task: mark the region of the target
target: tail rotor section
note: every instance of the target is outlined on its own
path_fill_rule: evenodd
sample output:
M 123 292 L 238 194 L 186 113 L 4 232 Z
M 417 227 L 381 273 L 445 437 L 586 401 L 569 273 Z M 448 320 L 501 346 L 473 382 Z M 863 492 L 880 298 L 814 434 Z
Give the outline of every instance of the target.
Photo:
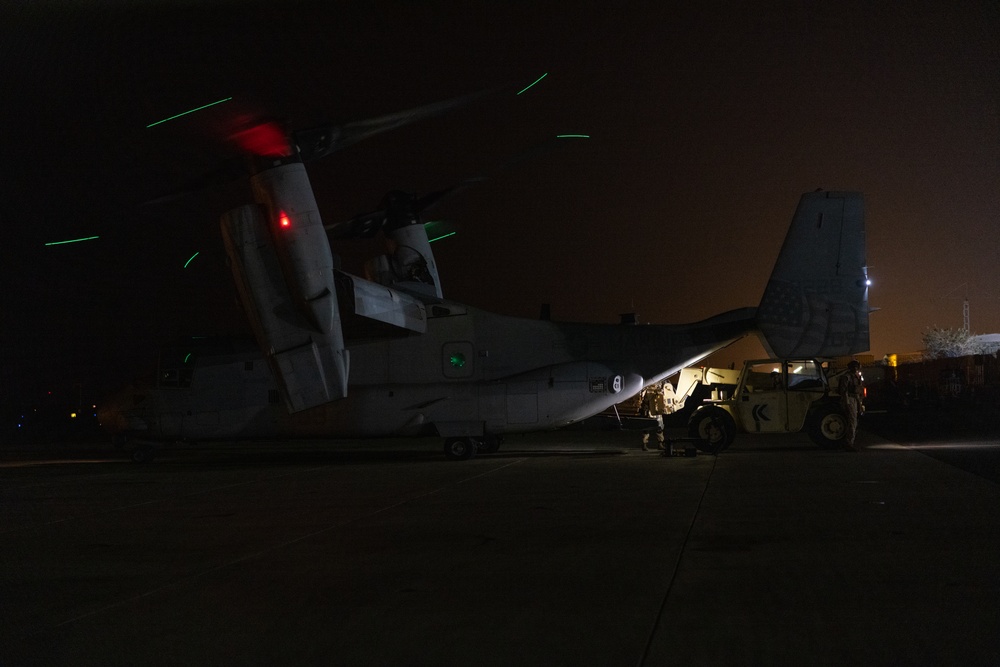
M 817 191 L 802 196 L 757 312 L 758 327 L 772 356 L 783 358 L 801 356 L 834 357 L 855 354 L 869 350 L 869 314 L 864 205 L 862 193 Z

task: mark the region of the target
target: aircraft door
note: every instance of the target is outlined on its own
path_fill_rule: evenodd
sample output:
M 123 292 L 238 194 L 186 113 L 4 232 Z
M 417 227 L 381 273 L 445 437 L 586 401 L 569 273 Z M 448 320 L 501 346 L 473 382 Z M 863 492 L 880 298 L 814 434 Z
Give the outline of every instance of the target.
M 502 432 L 507 422 L 506 391 L 506 385 L 499 383 L 479 385 L 479 403 L 480 415 L 487 431 L 497 433 Z

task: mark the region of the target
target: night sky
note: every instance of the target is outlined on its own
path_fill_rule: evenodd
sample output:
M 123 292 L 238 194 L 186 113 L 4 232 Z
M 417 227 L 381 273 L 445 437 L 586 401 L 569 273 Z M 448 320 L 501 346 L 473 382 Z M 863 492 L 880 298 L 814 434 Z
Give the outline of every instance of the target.
M 485 172 L 559 133 L 588 134 L 452 197 L 437 210 L 459 233 L 434 245 L 446 296 L 496 312 L 533 318 L 549 302 L 554 320 L 617 322 L 620 313 L 637 312 L 640 322 L 683 323 L 758 302 L 800 194 L 817 188 L 859 190 L 866 194 L 871 293 L 872 354 L 916 351 L 927 327 L 960 328 L 966 296 L 974 333 L 1000 333 L 1000 286 L 997 279 L 1000 207 L 1000 10 L 995 2 L 751 3 L 742 7 L 671 9 L 671 3 L 463 2 L 100 2 L 6 1 L 0 8 L 0 107 L 3 177 L 0 181 L 2 292 L 0 312 L 0 399 L 21 401 L 45 389 L 98 396 L 147 369 L 160 345 L 180 335 L 245 334 L 247 329 L 224 258 L 218 224 L 220 213 L 250 200 L 245 181 L 233 181 L 156 206 L 142 203 L 176 189 L 237 155 L 220 130 L 239 113 L 280 118 L 294 128 L 364 119 L 501 85 L 515 90 L 548 75 L 524 95 L 505 94 L 353 146 L 308 167 L 324 220 L 332 223 L 375 208 L 389 189 L 428 193 Z M 354 273 L 371 247 L 345 241 L 334 247 Z M 229 101 L 151 128 L 147 124 L 231 96 Z M 98 240 L 55 246 L 46 243 L 95 235 Z M 724 354 L 759 354 L 752 343 Z

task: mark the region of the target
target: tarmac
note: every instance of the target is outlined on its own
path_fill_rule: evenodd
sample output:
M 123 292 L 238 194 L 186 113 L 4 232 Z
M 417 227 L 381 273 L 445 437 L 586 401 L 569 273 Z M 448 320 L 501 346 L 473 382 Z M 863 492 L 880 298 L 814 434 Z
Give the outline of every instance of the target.
M 304 443 L 258 443 L 167 451 L 151 464 L 134 464 L 109 448 L 0 448 L 0 665 L 797 665 L 1000 665 L 1000 485 L 864 431 L 859 454 L 819 449 L 803 435 L 742 436 L 721 456 L 667 457 L 640 451 L 636 433 L 564 431 L 509 438 L 499 453 L 463 462 L 445 461 L 438 440 Z

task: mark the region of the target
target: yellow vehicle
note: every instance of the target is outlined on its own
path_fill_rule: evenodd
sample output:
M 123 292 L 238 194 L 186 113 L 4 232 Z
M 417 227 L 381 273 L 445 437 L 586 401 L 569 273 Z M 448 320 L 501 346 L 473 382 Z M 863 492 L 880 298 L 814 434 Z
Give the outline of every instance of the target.
M 682 403 L 682 397 L 690 395 L 698 383 L 726 385 L 727 389 L 714 389 L 711 397 L 695 410 L 689 421 L 689 436 L 702 442 L 701 449 L 716 453 L 728 447 L 737 433 L 788 433 L 806 430 L 812 440 L 824 448 L 839 447 L 846 434 L 847 421 L 828 377 L 828 363 L 815 359 L 767 359 L 746 361 L 741 371 L 721 369 L 684 369 L 678 378 L 675 403 Z

